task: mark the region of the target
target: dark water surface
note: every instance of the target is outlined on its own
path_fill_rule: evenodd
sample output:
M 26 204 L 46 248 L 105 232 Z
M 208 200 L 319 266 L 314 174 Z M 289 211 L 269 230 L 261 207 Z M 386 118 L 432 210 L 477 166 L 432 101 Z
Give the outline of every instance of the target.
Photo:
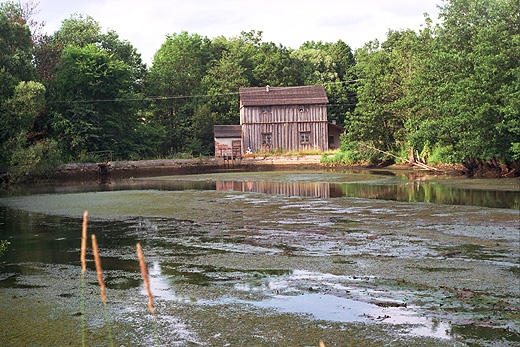
M 520 197 L 516 182 L 420 176 L 409 174 L 351 172 L 266 172 L 177 176 L 114 182 L 102 185 L 90 183 L 58 186 L 45 186 L 5 193 L 0 200 L 0 238 L 10 241 L 8 252 L 0 259 L 0 294 L 2 298 L 0 342 L 2 346 L 81 345 L 82 330 L 89 345 L 109 345 L 108 325 L 116 345 L 213 346 L 315 346 L 321 338 L 330 346 L 519 346 L 520 270 L 518 208 Z M 89 233 L 97 235 L 107 288 L 109 324 L 105 316 L 90 250 L 85 285 L 85 320 L 82 324 L 79 255 L 82 211 L 90 210 Z M 147 260 L 157 313 L 151 317 L 135 253 L 135 242 L 141 242 Z
M 81 182 L 59 186 L 41 186 L 32 188 L 32 193 L 60 193 L 94 191 L 133 190 L 157 189 L 174 191 L 197 190 L 214 190 L 223 191 L 227 190 L 289 196 L 304 196 L 326 198 L 354 197 L 359 198 L 455 205 L 470 205 L 486 207 L 519 209 L 520 205 L 520 179 L 472 179 L 452 177 L 435 176 L 419 172 L 358 171 L 340 173 L 320 172 L 273 172 L 251 173 L 251 172 L 171 176 L 110 181 L 101 184 L 93 182 Z M 3 192 L 8 194 L 13 192 Z

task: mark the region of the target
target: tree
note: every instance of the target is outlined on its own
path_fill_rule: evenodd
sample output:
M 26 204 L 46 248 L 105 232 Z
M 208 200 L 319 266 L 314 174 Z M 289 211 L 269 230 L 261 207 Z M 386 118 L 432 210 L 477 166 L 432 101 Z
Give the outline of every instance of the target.
M 71 160 L 86 152 L 101 150 L 114 150 L 119 158 L 137 157 L 141 154 L 154 152 L 150 147 L 151 143 L 142 139 L 151 134 L 156 134 L 158 139 L 163 138 L 161 129 L 145 119 L 144 103 L 140 102 L 146 68 L 135 48 L 127 41 L 120 40 L 116 32 L 110 31 L 103 33 L 100 24 L 91 17 L 79 14 L 75 14 L 63 21 L 61 28 L 52 35 L 43 37 L 36 45 L 35 62 L 43 79 L 48 86 L 49 108 L 38 124 L 43 129 L 50 129 L 51 136 L 57 140 L 67 159 Z
M 416 77 L 415 101 L 421 108 L 414 123 L 415 131 L 411 133 L 410 140 L 416 147 L 426 147 L 449 148 L 451 161 L 463 161 L 465 157 L 488 159 L 495 157 L 505 160 L 519 159 L 520 117 L 520 107 L 518 100 L 520 93 L 520 75 L 519 71 L 520 45 L 520 30 L 518 25 L 520 18 L 520 8 L 517 0 L 497 0 L 475 1 L 451 0 L 441 10 L 442 23 L 436 28 L 431 54 L 423 58 L 423 67 Z
M 252 74 L 250 82 L 250 86 L 263 86 L 267 85 L 276 86 L 293 86 L 302 84 L 301 75 L 300 71 L 296 67 L 295 60 L 291 55 L 291 51 L 282 45 L 277 46 L 271 42 L 262 42 L 254 51 L 254 53 L 249 58 L 251 62 L 252 70 Z
M 0 12 L 0 46 L 0 79 L 3 81 L 0 84 L 0 105 L 3 105 L 6 99 L 13 95 L 14 89 L 19 82 L 33 80 L 36 78 L 36 71 L 31 62 L 32 56 L 32 44 L 30 31 L 27 26 L 16 21 L 11 21 L 4 13 Z
M 6 105 L 7 112 L 0 117 L 0 126 L 2 137 L 1 146 L 4 162 L 9 165 L 9 182 L 18 182 L 51 177 L 61 162 L 61 155 L 58 149 L 57 143 L 51 140 L 40 139 L 34 132 L 35 119 L 44 111 L 46 88 L 40 83 L 32 81 L 22 81 L 16 86 L 13 97 L 7 100 Z
M 39 4 L 37 1 L 27 0 L 22 3 L 20 2 L 7 1 L 0 4 L 0 12 L 6 15 L 10 22 L 14 22 L 18 23 L 23 26 L 27 26 L 31 31 L 32 39 L 33 43 L 38 41 L 43 34 L 42 32 L 45 22 L 39 22 L 33 18 L 39 11 L 37 8 Z
M 14 149 L 10 163 L 9 174 L 9 180 L 14 183 L 26 181 L 31 181 L 51 178 L 55 172 L 58 165 L 62 162 L 61 155 L 57 142 L 53 140 L 43 140 L 27 145 L 25 137 L 21 136 L 16 142 L 18 146 Z
M 340 125 L 344 125 L 346 113 L 354 111 L 356 103 L 356 90 L 353 80 L 357 79 L 353 69 L 356 63 L 351 48 L 340 39 L 337 43 L 328 43 L 309 41 L 304 43 L 299 49 L 292 52 L 292 57 L 298 59 L 296 65 L 301 74 L 302 84 L 308 85 L 313 84 L 320 84 L 324 85 L 329 99 L 328 114 L 329 120 L 334 120 Z
M 61 142 L 62 150 L 72 158 L 83 152 L 105 150 L 114 150 L 120 157 L 127 157 L 132 151 L 132 144 L 129 139 L 137 125 L 136 103 L 132 99 L 134 95 L 132 89 L 133 81 L 130 67 L 120 60 L 115 59 L 107 52 L 90 43 L 84 47 L 66 46 L 56 70 L 56 74 L 50 85 L 52 123 L 54 131 L 54 137 Z
M 193 117 L 190 131 L 191 139 L 187 146 L 188 151 L 195 154 L 210 155 L 214 155 L 214 132 L 213 127 L 216 123 L 215 122 L 216 118 L 214 113 L 212 113 L 208 105 L 202 105 L 195 110 Z
M 26 82 L 22 81 L 16 87 L 13 96 L 7 100 L 4 106 L 5 110 L 0 116 L 0 147 L 2 154 L 0 158 L 4 165 L 10 164 L 12 155 L 16 151 L 20 152 L 32 144 L 28 137 L 32 137 L 30 133 L 36 118 L 43 110 L 45 106 L 45 87 L 41 84 L 37 82 L 31 81 Z
M 18 7 L 9 7 L 3 4 L 0 8 L 0 119 L 0 164 L 5 165 L 9 163 L 12 152 L 14 138 L 21 132 L 28 133 L 28 127 L 35 115 L 27 114 L 24 101 L 30 101 L 34 95 L 24 95 L 25 91 L 29 93 L 34 90 L 35 84 L 27 85 L 26 82 L 36 79 L 36 71 L 31 62 L 32 54 L 32 45 L 30 29 L 9 11 Z M 7 12 L 11 17 L 6 16 Z M 22 109 L 17 108 L 22 105 Z
M 360 78 L 359 87 L 357 92 L 358 102 L 355 112 L 349 115 L 348 122 L 348 137 L 350 141 L 363 141 L 376 148 L 386 151 L 395 151 L 408 146 L 405 129 L 405 125 L 411 117 L 411 108 L 407 101 L 414 75 L 418 64 L 416 47 L 420 47 L 418 35 L 410 29 L 403 31 L 389 31 L 386 41 L 380 45 L 378 41 L 370 42 L 356 52 L 356 56 L 358 63 L 356 69 Z
M 110 54 L 114 55 L 114 58 L 122 61 L 130 67 L 132 74 L 132 78 L 137 82 L 133 85 L 140 91 L 140 87 L 146 71 L 146 66 L 142 62 L 141 57 L 133 46 L 127 41 L 120 40 L 116 32 L 111 30 L 103 34 L 101 26 L 93 17 L 80 14 L 73 14 L 71 17 L 63 21 L 60 29 L 50 36 L 43 36 L 35 42 L 35 61 L 40 73 L 45 80 L 49 80 L 53 77 L 53 72 L 60 59 L 62 52 L 67 46 L 84 47 L 91 44 L 96 45 Z
M 147 76 L 146 83 L 147 94 L 154 99 L 151 108 L 155 122 L 165 127 L 168 133 L 169 142 L 162 145 L 164 154 L 171 152 L 175 153 L 186 150 L 188 144 L 191 140 L 189 130 L 192 125 L 192 120 L 194 113 L 201 101 L 195 96 L 205 94 L 201 82 L 206 73 L 207 67 L 211 57 L 209 48 L 210 44 L 209 40 L 197 34 L 190 34 L 186 32 L 168 35 L 165 41 L 154 57 L 153 63 Z
M 6 104 L 7 112 L 2 117 L 2 122 L 0 126 L 3 130 L 9 134 L 7 137 L 11 137 L 21 132 L 27 133 L 31 125 L 33 124 L 35 117 L 43 111 L 45 106 L 45 97 L 46 89 L 43 84 L 37 82 L 31 81 L 26 82 L 22 80 L 15 88 L 13 97 L 7 100 Z
M 239 88 L 248 86 L 249 84 L 245 76 L 246 69 L 240 63 L 236 58 L 237 54 L 236 50 L 224 52 L 219 60 L 214 63 L 203 78 L 202 83 L 209 96 L 206 103 L 207 106 L 212 113 L 216 114 L 216 124 L 239 124 L 238 99 L 238 92 Z

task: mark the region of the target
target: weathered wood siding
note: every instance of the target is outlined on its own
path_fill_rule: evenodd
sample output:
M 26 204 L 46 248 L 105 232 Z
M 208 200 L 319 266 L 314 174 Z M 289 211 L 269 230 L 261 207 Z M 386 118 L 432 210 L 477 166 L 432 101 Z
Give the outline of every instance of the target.
M 266 107 L 257 106 L 241 107 L 241 123 L 243 127 L 243 148 L 251 147 L 253 151 L 272 150 L 280 148 L 286 150 L 291 150 L 298 151 L 308 149 L 328 150 L 328 126 L 326 105 L 305 105 L 304 107 L 297 105 L 291 105 L 289 106 L 270 106 L 266 112 Z M 262 133 L 271 133 L 271 144 L 270 148 L 265 148 L 262 143 Z M 309 140 L 308 144 L 301 144 L 301 132 L 309 132 Z

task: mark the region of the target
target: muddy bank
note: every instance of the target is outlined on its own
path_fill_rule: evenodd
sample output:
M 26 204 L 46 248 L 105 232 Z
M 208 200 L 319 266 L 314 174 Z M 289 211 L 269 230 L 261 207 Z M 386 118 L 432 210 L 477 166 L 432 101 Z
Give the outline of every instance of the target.
M 157 176 L 174 175 L 195 174 L 234 170 L 239 171 L 261 171 L 281 169 L 302 168 L 319 168 L 324 166 L 320 163 L 321 156 L 317 155 L 313 156 L 264 157 L 260 156 L 243 158 L 239 158 L 232 160 L 226 160 L 222 158 L 212 157 L 208 158 L 180 159 L 147 160 L 135 161 L 118 161 L 103 163 L 104 168 L 106 164 L 106 174 L 111 178 L 120 179 Z M 98 164 L 94 163 L 83 163 L 81 164 L 66 164 L 59 167 L 53 179 L 57 181 L 78 180 L 97 180 L 103 177 L 104 173 Z
M 99 180 L 107 177 L 117 179 L 159 176 L 194 174 L 236 171 L 241 172 L 286 170 L 299 169 L 322 170 L 382 169 L 395 171 L 428 172 L 410 165 L 399 164 L 380 166 L 344 166 L 321 163 L 321 155 L 309 155 L 305 156 L 252 156 L 228 160 L 216 157 L 188 159 L 172 159 L 129 161 L 106 162 L 106 172 L 102 172 L 99 165 L 95 163 L 67 164 L 60 166 L 53 178 L 56 181 L 81 180 Z M 455 176 L 463 176 L 465 173 L 463 165 L 445 165 L 439 168 L 438 174 L 445 174 Z

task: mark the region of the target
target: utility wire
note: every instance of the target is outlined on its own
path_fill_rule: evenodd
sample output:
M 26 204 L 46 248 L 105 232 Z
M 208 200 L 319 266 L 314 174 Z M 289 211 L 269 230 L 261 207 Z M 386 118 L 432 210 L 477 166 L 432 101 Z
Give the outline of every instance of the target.
M 162 96 L 154 96 L 138 98 L 128 98 L 106 99 L 96 99 L 74 100 L 62 100 L 48 101 L 47 104 L 58 103 L 91 103 L 114 102 L 143 101 L 169 100 L 180 99 L 185 99 L 198 98 L 220 96 L 226 96 L 239 95 L 239 92 L 231 92 L 229 93 L 203 94 L 193 95 Z M 323 85 L 338 84 L 354 83 L 363 79 L 354 79 L 356 80 L 343 81 L 331 82 L 323 83 Z
M 156 96 L 137 98 L 129 98 L 107 99 L 96 99 L 74 100 L 63 100 L 49 101 L 46 103 L 87 103 L 110 102 L 115 102 L 138 101 L 148 101 L 161 100 L 182 99 L 186 99 L 204 97 L 223 96 L 234 95 L 238 95 L 238 92 L 234 92 L 232 93 L 206 94 L 194 95 L 189 95 L 167 96 Z

